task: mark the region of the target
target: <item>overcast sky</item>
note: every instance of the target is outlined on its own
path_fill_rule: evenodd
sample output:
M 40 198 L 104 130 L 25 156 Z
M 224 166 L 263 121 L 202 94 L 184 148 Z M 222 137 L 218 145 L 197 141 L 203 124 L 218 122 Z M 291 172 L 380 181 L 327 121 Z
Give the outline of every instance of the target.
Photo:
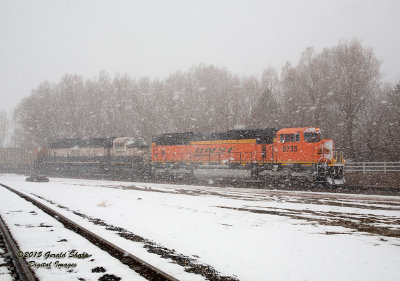
M 325 47 L 334 47 L 341 40 L 360 39 L 364 47 L 373 47 L 376 56 L 382 61 L 383 80 L 393 82 L 400 81 L 400 0 L 365 1 L 345 0 L 321 0 L 247 1 L 189 0 L 175 1 L 67 0 L 0 0 L 0 110 L 10 111 L 39 84 L 46 80 L 57 83 L 65 73 L 80 74 L 85 78 L 95 78 L 102 69 L 110 73 L 126 73 L 133 77 L 149 76 L 162 78 L 175 71 L 187 71 L 191 66 L 203 63 L 226 67 L 235 74 L 260 76 L 263 70 L 270 66 L 279 70 L 287 61 L 296 64 L 303 50 L 309 46 L 314 46 L 318 51 Z

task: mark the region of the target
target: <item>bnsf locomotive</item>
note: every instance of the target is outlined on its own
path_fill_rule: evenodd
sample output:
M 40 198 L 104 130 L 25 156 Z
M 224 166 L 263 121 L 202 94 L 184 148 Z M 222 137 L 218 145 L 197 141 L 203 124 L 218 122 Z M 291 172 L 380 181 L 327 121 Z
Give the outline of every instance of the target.
M 134 176 L 145 175 L 148 169 L 148 151 L 146 143 L 129 137 L 110 137 L 108 138 L 76 139 L 65 139 L 51 144 L 39 153 L 37 164 L 37 172 L 47 174 L 86 175 L 105 175 L 107 174 L 120 175 L 124 174 Z
M 337 153 L 334 149 L 334 142 L 330 139 L 322 139 L 319 128 L 285 128 L 280 130 L 274 129 L 240 130 L 233 130 L 222 133 L 208 134 L 185 133 L 181 134 L 165 134 L 154 139 L 151 150 L 151 162 L 153 173 L 162 172 L 193 174 L 199 176 L 229 176 L 250 177 L 256 178 L 270 176 L 305 176 L 314 181 L 322 181 L 331 184 L 339 184 L 344 183 L 344 161 L 342 153 Z
M 319 128 L 299 128 L 240 130 L 231 130 L 226 132 L 209 134 L 189 133 L 164 134 L 153 138 L 150 148 L 142 141 L 127 137 L 121 138 L 109 138 L 78 140 L 62 140 L 51 145 L 39 156 L 38 165 L 40 173 L 48 173 L 55 172 L 62 173 L 127 175 L 132 178 L 145 177 L 171 176 L 176 177 L 205 177 L 209 178 L 220 177 L 258 178 L 299 176 L 308 178 L 312 181 L 324 182 L 330 184 L 344 184 L 344 163 L 343 154 L 335 151 L 333 140 L 329 139 L 322 139 Z

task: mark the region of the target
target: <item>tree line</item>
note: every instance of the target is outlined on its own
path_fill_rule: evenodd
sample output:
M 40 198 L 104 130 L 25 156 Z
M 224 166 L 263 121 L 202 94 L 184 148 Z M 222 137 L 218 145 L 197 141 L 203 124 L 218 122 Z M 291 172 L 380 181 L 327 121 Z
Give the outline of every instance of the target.
M 346 157 L 361 161 L 399 161 L 400 157 L 400 83 L 391 86 L 381 81 L 381 64 L 371 49 L 363 47 L 359 41 L 352 40 L 318 52 L 312 48 L 306 48 L 296 66 L 288 63 L 281 69 L 280 74 L 274 69 L 268 67 L 259 78 L 235 75 L 226 69 L 210 65 L 197 65 L 185 72 L 176 72 L 163 79 L 138 78 L 117 74 L 113 76 L 103 71 L 93 79 L 86 79 L 78 75 L 66 74 L 58 83 L 42 82 L 31 94 L 18 105 L 14 112 L 15 127 L 14 142 L 19 146 L 42 146 L 59 139 L 70 138 L 85 138 L 115 136 L 132 136 L 149 142 L 152 136 L 167 132 L 218 132 L 232 129 L 280 127 L 321 127 L 324 137 L 334 139 L 337 150 L 344 150 Z M 2 119 L 6 120 L 0 114 L 0 131 L 2 128 Z

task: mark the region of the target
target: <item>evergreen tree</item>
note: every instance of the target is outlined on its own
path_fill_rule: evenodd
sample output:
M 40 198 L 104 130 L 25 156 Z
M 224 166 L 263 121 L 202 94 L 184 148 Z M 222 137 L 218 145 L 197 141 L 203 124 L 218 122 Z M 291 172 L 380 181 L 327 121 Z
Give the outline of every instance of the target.
M 273 95 L 271 91 L 268 89 L 262 92 L 262 93 L 256 101 L 256 102 L 251 113 L 252 126 L 255 128 L 262 128 L 275 127 L 279 126 L 279 122 L 281 114 L 280 106 Z

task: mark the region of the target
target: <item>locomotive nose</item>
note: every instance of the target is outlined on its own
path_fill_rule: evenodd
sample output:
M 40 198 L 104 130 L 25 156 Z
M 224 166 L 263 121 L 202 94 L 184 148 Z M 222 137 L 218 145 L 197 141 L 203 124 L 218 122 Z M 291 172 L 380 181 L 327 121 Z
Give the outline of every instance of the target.
M 333 140 L 326 140 L 321 143 L 321 147 L 320 148 L 324 158 L 330 160 L 334 159 L 333 158 L 333 154 L 334 148 Z

